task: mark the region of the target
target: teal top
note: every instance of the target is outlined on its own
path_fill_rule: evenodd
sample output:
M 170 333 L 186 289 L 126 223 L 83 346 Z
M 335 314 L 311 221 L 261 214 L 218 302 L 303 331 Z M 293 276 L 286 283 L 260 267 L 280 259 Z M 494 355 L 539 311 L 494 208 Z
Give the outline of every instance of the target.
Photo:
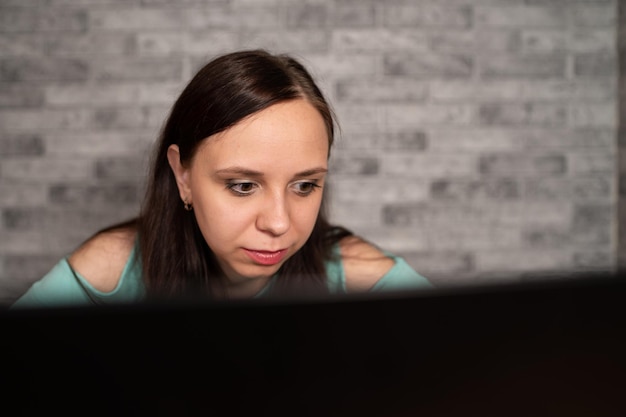
M 143 282 L 140 263 L 137 257 L 136 249 L 133 249 L 124 268 L 116 288 L 109 292 L 103 292 L 96 289 L 83 277 L 72 269 L 66 256 L 58 263 L 42 278 L 33 284 L 10 308 L 54 307 L 63 305 L 78 306 L 140 302 L 145 297 L 145 287 Z M 407 290 L 432 287 L 430 282 L 411 268 L 403 258 L 390 254 L 386 254 L 395 261 L 395 265 L 369 290 L 370 292 Z M 330 294 L 347 294 L 345 274 L 342 261 L 339 255 L 339 245 L 334 245 L 333 250 L 333 260 L 326 262 L 327 282 Z M 270 282 L 254 297 L 265 297 L 277 277 L 275 275 Z

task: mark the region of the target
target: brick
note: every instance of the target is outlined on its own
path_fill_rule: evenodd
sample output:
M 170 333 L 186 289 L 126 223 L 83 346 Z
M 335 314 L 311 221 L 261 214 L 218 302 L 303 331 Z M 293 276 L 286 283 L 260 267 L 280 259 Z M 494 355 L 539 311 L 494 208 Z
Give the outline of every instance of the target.
M 0 157 L 29 156 L 40 156 L 44 154 L 45 150 L 45 145 L 40 135 L 36 134 L 2 134 L 0 137 Z
M 423 82 L 416 80 L 398 78 L 392 79 L 374 79 L 352 78 L 350 79 L 341 79 L 336 82 L 336 97 L 337 101 L 350 102 L 407 102 L 424 101 L 428 93 L 428 86 Z
M 572 219 L 572 231 L 580 233 L 590 232 L 594 230 L 603 229 L 610 230 L 613 222 L 613 213 L 610 205 L 594 204 L 587 205 L 578 205 L 575 207 Z
M 573 103 L 569 105 L 569 117 L 571 121 L 571 125 L 575 127 L 600 127 L 615 128 L 618 123 L 615 110 L 615 104 L 612 100 L 611 102 L 601 103 Z
M 119 129 L 140 128 L 148 125 L 147 118 L 147 113 L 145 109 L 141 107 L 132 107 L 128 108 L 120 107 L 102 107 L 93 110 L 92 116 L 90 122 L 90 126 L 97 129 Z
M 183 20 L 181 10 L 173 8 L 141 8 L 118 7 L 114 8 L 90 8 L 88 11 L 90 30 L 95 32 L 102 31 L 125 31 L 148 30 L 156 29 L 163 30 L 179 29 L 183 27 Z
M 428 200 L 429 186 L 427 181 L 399 181 L 393 178 L 351 178 L 339 177 L 333 179 L 327 188 L 330 190 L 331 196 L 330 200 L 338 204 L 349 203 L 353 204 L 360 203 L 364 204 L 377 203 L 392 203 L 396 201 L 411 202 L 416 202 Z
M 24 32 L 73 31 L 82 32 L 87 29 L 87 15 L 85 11 L 80 9 L 62 8 L 39 8 L 35 9 L 25 8 L 3 8 L 0 20 L 0 32 Z
M 616 45 L 615 34 L 613 28 L 609 29 L 599 29 L 588 28 L 580 30 L 576 30 L 570 33 L 568 46 L 568 50 L 577 53 L 613 53 Z
M 426 277 L 432 282 L 434 277 L 440 278 L 433 282 L 438 286 L 443 278 L 454 276 L 461 274 L 466 274 L 474 270 L 473 254 L 469 252 L 459 251 L 404 251 L 397 254 L 404 258 L 409 264 L 421 274 Z
M 0 37 L 0 57 L 18 56 L 23 57 L 27 56 L 34 57 L 39 57 L 45 53 L 45 36 L 39 33 L 36 34 L 26 33 L 13 34 L 9 33 L 3 33 Z
M 480 104 L 478 111 L 478 117 L 481 124 L 492 125 L 528 125 L 561 126 L 566 125 L 568 117 L 568 111 L 567 104 L 559 103 L 547 103 L 493 104 Z
M 329 211 L 334 223 L 339 224 L 349 229 L 368 228 L 380 224 L 380 204 L 371 202 L 367 204 L 354 203 L 350 202 L 344 202 L 339 205 L 331 205 Z
M 215 7 L 223 7 L 229 4 L 230 0 L 141 0 L 141 4 L 145 6 L 152 7 L 184 7 L 197 6 L 199 5 Z
M 549 100 L 553 101 L 570 100 L 606 100 L 615 98 L 615 82 L 605 79 L 592 79 L 591 77 L 586 79 L 568 80 L 527 80 L 520 82 L 521 90 L 520 98 L 525 99 L 539 101 Z
M 401 126 L 406 127 L 410 126 L 421 127 L 428 125 L 466 125 L 472 122 L 474 118 L 474 109 L 471 105 L 459 104 L 389 104 L 382 109 L 384 120 L 387 126 Z
M 171 82 L 145 83 L 133 84 L 137 89 L 137 94 L 136 101 L 141 104 L 162 105 L 167 105 L 168 109 L 173 104 L 184 87 L 184 83 L 181 81 L 175 81 Z M 123 87 L 127 88 L 128 86 Z
M 526 148 L 531 149 L 567 148 L 572 150 L 579 149 L 598 149 L 612 147 L 614 140 L 614 133 L 612 129 L 606 128 L 594 128 L 584 127 L 586 128 L 564 129 L 525 129 L 510 133 L 522 140 Z
M 135 179 L 141 181 L 146 176 L 148 165 L 146 158 L 142 155 L 138 155 L 134 157 L 100 158 L 96 160 L 95 171 L 96 178 L 106 180 L 126 180 Z
M 183 45 L 184 45 L 183 34 L 178 32 L 177 33 L 167 32 L 141 32 L 136 35 L 137 49 L 138 56 L 143 57 L 158 57 L 179 56 L 183 54 L 184 50 Z
M 476 34 L 476 47 L 487 52 L 515 53 L 521 51 L 522 47 L 522 38 L 520 28 L 511 29 L 503 28 L 483 28 L 482 26 Z
M 217 6 L 215 7 L 187 8 L 182 11 L 182 23 L 183 27 L 195 30 L 216 29 L 233 30 L 237 30 L 241 32 L 249 30 L 266 29 L 271 29 L 275 31 L 283 26 L 280 17 L 279 9 L 276 7 L 243 7 L 239 10 L 232 7 L 223 7 Z
M 98 33 L 91 32 L 82 34 L 52 34 L 46 37 L 45 43 L 46 53 L 55 56 L 92 56 L 96 57 L 111 56 L 123 56 L 136 54 L 137 48 L 135 37 L 132 33 L 111 33 L 107 32 L 103 33 Z
M 89 109 L 82 109 L 66 108 L 68 109 L 18 110 L 5 110 L 0 113 L 0 126 L 7 130 L 29 130 L 27 131 L 46 129 L 76 129 L 88 127 L 90 115 Z
M 574 5 L 570 10 L 573 27 L 581 28 L 582 27 L 616 27 L 617 15 L 615 12 L 615 7 L 612 5 Z
M 304 2 L 302 3 L 292 3 L 285 6 L 286 16 L 286 22 L 287 28 L 322 28 L 328 26 L 330 21 L 330 14 L 327 4 L 323 3 L 310 3 Z
M 2 239 L 0 239 L 0 253 L 5 256 L 10 255 L 42 254 L 49 251 L 45 241 L 43 231 L 26 231 L 22 230 L 18 231 L 6 230 L 1 230 L 2 234 Z
M 520 138 L 517 129 L 513 130 L 502 128 L 472 128 L 470 129 L 462 127 L 453 129 L 444 127 L 440 128 L 429 129 L 428 134 L 430 138 L 428 148 L 429 152 L 469 152 L 473 153 L 482 152 L 494 152 L 521 151 L 524 146 L 524 141 Z
M 5 277 L 12 277 L 21 281 L 31 281 L 39 279 L 45 275 L 59 260 L 59 256 L 55 255 L 11 255 L 4 257 L 4 266 L 5 264 L 3 275 Z
M 567 171 L 567 165 L 568 159 L 563 155 L 556 154 L 538 155 L 529 155 L 525 153 L 507 153 L 503 154 L 482 155 L 479 159 L 479 169 L 481 174 L 496 175 L 509 175 L 513 174 L 520 175 L 564 175 Z
M 437 53 L 454 53 L 465 52 L 469 50 L 474 50 L 479 45 L 483 48 L 487 48 L 486 45 L 478 43 L 477 38 L 480 36 L 474 32 L 462 30 L 452 30 L 448 31 L 435 31 L 427 33 L 428 41 L 431 50 Z M 499 46 L 502 43 L 498 42 Z
M 422 28 L 433 28 L 442 27 L 448 29 L 454 29 L 459 28 L 466 29 L 470 27 L 472 22 L 472 11 L 470 6 L 430 5 L 419 4 L 419 5 L 404 5 L 390 5 L 385 8 L 384 21 L 385 25 L 392 27 L 397 27 L 406 26 Z
M 518 181 L 514 179 L 502 178 L 494 179 L 482 179 L 478 180 L 458 179 L 441 179 L 433 181 L 430 188 L 430 193 L 433 199 L 446 201 L 450 200 L 455 201 L 494 200 L 517 200 L 520 196 L 520 185 Z
M 4 229 L 11 231 L 30 231 L 42 229 L 44 225 L 44 209 L 40 208 L 39 209 L 31 208 L 7 208 L 2 211 L 2 224 Z
M 485 79 L 504 78 L 565 78 L 565 57 L 556 55 L 527 55 L 523 56 L 513 55 L 507 56 L 490 56 L 487 61 L 482 61 L 478 64 L 480 72 L 480 76 Z
M 44 206 L 47 202 L 47 186 L 40 183 L 17 183 L 13 181 L 10 183 L 0 182 L 0 207 L 31 206 Z
M 589 250 L 591 251 L 579 252 L 575 252 L 573 255 L 574 266 L 586 270 L 604 270 L 609 271 L 613 270 L 615 262 L 613 253 L 609 250 L 602 251 L 596 250 Z
M 579 54 L 574 57 L 574 75 L 582 77 L 592 77 L 596 78 L 601 77 L 611 77 L 617 75 L 617 61 L 615 55 L 608 53 L 592 53 L 590 54 Z
M 333 28 L 342 27 L 373 27 L 376 22 L 376 9 L 373 4 L 366 4 L 354 3 L 356 4 L 347 5 L 335 4 L 333 12 L 331 16 L 332 24 Z
M 421 31 L 396 29 L 337 29 L 332 31 L 331 38 L 332 50 L 338 52 L 350 53 L 373 52 L 402 51 L 405 53 L 412 52 L 427 52 L 429 49 L 429 36 Z
M 353 156 L 349 157 L 339 156 L 331 157 L 331 165 L 330 169 L 334 175 L 375 175 L 379 172 L 380 164 L 378 158 L 371 156 Z
M 614 182 L 610 176 L 604 175 L 595 175 L 586 177 L 578 176 L 574 178 L 552 178 L 548 177 L 525 179 L 523 186 L 523 193 L 524 197 L 534 200 L 558 200 L 578 202 L 580 201 L 584 202 L 607 201 L 611 198 L 613 190 L 612 190 Z
M 265 29 L 263 30 L 249 30 L 241 33 L 241 45 L 246 48 L 265 48 L 277 53 L 284 52 L 294 53 L 295 52 L 328 52 L 330 42 L 329 35 L 324 31 L 306 29 L 282 30 L 273 30 Z
M 564 28 L 568 22 L 568 18 L 567 14 L 563 12 L 562 8 L 556 7 L 528 6 L 504 6 L 500 7 L 480 6 L 474 7 L 474 18 L 476 26 L 481 27 L 558 27 Z
M 380 65 L 380 59 L 374 55 L 354 54 L 338 54 L 331 53 L 327 54 L 307 54 L 306 58 L 302 59 L 303 65 L 304 63 L 315 78 L 327 78 L 329 79 L 337 77 L 341 78 L 367 76 L 373 76 L 379 73 Z M 330 93 L 330 88 L 323 91 Z
M 44 95 L 41 87 L 28 85 L 18 85 L 4 84 L 0 84 L 0 108 L 38 107 L 42 105 L 44 101 Z
M 117 158 L 125 156 L 139 156 L 146 155 L 148 150 L 156 140 L 156 135 L 152 135 L 146 132 L 127 132 L 113 131 L 93 132 L 86 133 L 80 132 L 66 132 L 54 134 L 46 134 L 44 138 L 47 150 L 47 154 L 52 158 L 61 158 L 65 156 L 77 157 L 82 158 L 91 156 L 96 158 L 101 157 L 109 157 L 113 156 Z
M 364 104 L 353 104 L 337 103 L 334 107 L 338 120 L 342 125 L 359 124 L 363 124 L 367 125 L 379 123 L 382 119 L 381 110 L 378 106 L 370 103 Z
M 55 106 L 88 105 L 122 105 L 136 102 L 139 91 L 139 86 L 131 84 L 114 84 L 104 87 L 101 85 L 67 84 L 59 85 L 48 85 L 44 87 L 45 95 L 45 102 L 50 105 Z
M 343 136 L 336 141 L 336 146 L 341 149 L 365 149 L 370 150 L 374 149 L 389 150 L 423 151 L 428 147 L 428 139 L 423 131 L 415 129 L 409 129 L 405 130 L 380 132 L 372 131 L 359 132 Z
M 581 153 L 574 153 L 568 154 L 568 167 L 571 174 L 576 175 L 599 174 L 608 174 L 615 173 L 616 163 L 615 153 L 610 149 L 604 150 L 600 149 Z
M 22 57 L 20 58 L 8 58 L 0 59 L 0 81 L 53 81 L 57 80 L 61 81 L 85 81 L 89 75 L 89 65 L 86 61 L 77 59 L 47 58 L 49 59 L 37 59 Z
M 185 54 L 193 56 L 200 56 L 205 57 L 228 52 L 237 49 L 239 38 L 238 33 L 231 30 L 223 29 L 225 30 L 210 30 L 187 32 L 183 34 L 183 46 Z
M 140 59 L 106 60 L 99 63 L 93 67 L 93 76 L 96 81 L 128 81 L 132 80 L 141 81 L 173 81 L 182 79 L 182 74 L 183 68 L 181 60 L 165 58 L 161 59 L 157 58 L 144 58 Z
M 445 154 L 437 154 L 423 153 L 411 155 L 407 153 L 401 154 L 388 152 L 381 156 L 381 163 L 380 172 L 382 176 L 387 177 L 414 178 L 436 178 L 444 176 L 462 176 L 475 174 L 477 169 L 477 165 L 476 157 L 472 155 L 462 155 L 457 153 Z
M 472 82 L 465 80 L 447 80 L 443 81 L 435 80 L 429 82 L 430 88 L 430 96 L 434 101 L 441 102 L 457 102 L 494 101 L 517 101 L 523 96 L 524 86 L 519 80 L 498 80 L 484 81 L 480 80 Z
M 537 30 L 523 30 L 521 34 L 521 51 L 528 53 L 536 53 L 559 52 L 567 51 L 569 43 L 569 34 L 562 30 L 547 29 L 543 30 L 535 29 Z
M 573 264 L 572 257 L 572 250 L 565 248 L 526 248 L 523 250 L 516 250 L 508 251 L 502 250 L 480 251 L 475 254 L 475 266 L 477 271 L 488 271 L 500 273 L 511 272 L 537 272 L 542 273 L 555 272 L 559 272 L 563 273 L 567 270 L 572 269 Z M 542 279 L 547 279 L 547 277 L 539 277 Z
M 467 77 L 471 76 L 474 64 L 472 56 L 464 54 L 417 54 L 413 55 L 401 54 L 390 54 L 384 56 L 383 68 L 384 74 L 396 76 L 399 75 L 409 75 L 419 77 L 439 78 L 456 77 Z
M 64 159 L 42 159 L 12 158 L 13 159 L 3 160 L 0 166 L 0 178 L 7 180 L 13 180 L 22 182 L 39 181 L 71 181 L 76 180 L 81 181 L 91 177 L 93 168 L 93 162 L 86 160 Z
M 59 184 L 50 186 L 49 201 L 54 204 L 68 204 L 79 207 L 100 207 L 104 206 L 115 207 L 119 205 L 136 205 L 141 200 L 142 194 L 137 183 L 125 183 L 103 184 Z

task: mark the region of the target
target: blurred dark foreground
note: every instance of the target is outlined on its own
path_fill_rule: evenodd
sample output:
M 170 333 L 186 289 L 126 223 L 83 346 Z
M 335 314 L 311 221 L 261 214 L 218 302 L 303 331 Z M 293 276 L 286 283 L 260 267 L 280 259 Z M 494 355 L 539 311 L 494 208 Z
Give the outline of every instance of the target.
M 570 280 L 368 296 L 350 296 L 327 299 L 264 301 L 155 303 L 129 306 L 3 311 L 0 317 L 4 363 L 0 372 L 4 407 L 14 415 L 58 414 L 62 415 L 161 416 L 211 415 L 330 416 L 625 416 L 626 404 L 626 274 L 580 276 Z

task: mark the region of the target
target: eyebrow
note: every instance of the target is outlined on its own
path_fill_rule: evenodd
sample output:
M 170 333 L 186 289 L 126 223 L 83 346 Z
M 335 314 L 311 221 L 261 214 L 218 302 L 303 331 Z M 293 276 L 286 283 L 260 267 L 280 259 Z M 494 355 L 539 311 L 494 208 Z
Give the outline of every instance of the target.
M 217 175 L 240 175 L 248 177 L 261 177 L 265 175 L 261 172 L 241 167 L 235 166 L 217 170 L 215 173 Z M 314 175 L 328 172 L 328 169 L 321 167 L 313 168 L 295 174 L 294 178 L 308 177 Z

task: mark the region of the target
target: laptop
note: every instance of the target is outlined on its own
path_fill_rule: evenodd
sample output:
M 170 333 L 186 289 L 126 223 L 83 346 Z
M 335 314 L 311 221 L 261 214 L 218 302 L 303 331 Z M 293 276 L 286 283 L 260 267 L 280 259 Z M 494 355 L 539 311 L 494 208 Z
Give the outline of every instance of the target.
M 0 377 L 4 387 L 3 402 L 10 415 L 50 413 L 93 415 L 157 415 L 425 416 L 626 416 L 626 275 L 595 275 L 540 282 L 369 295 L 310 299 L 194 302 L 4 311 L 0 316 L 5 361 Z

